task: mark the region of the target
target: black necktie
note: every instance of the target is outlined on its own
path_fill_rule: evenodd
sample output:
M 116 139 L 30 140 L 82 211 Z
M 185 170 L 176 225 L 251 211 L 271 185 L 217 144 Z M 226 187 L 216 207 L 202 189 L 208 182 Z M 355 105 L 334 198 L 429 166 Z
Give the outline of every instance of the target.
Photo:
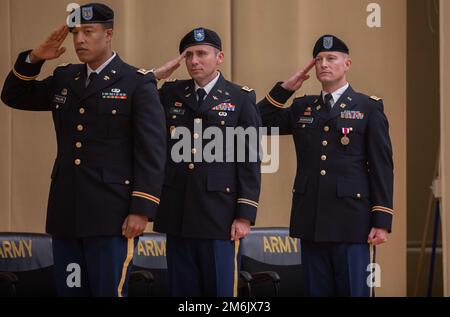
M 198 97 L 198 108 L 199 110 L 202 105 L 204 100 L 204 99 L 207 94 L 205 90 L 202 88 L 198 88 L 196 92 Z
M 97 79 L 98 75 L 96 72 L 92 72 L 89 76 L 89 78 L 87 82 L 86 83 L 86 87 L 88 87 L 95 79 L 96 77 Z
M 331 103 L 332 98 L 332 94 L 326 94 L 324 98 L 325 100 L 325 107 L 328 112 L 330 112 L 332 108 Z

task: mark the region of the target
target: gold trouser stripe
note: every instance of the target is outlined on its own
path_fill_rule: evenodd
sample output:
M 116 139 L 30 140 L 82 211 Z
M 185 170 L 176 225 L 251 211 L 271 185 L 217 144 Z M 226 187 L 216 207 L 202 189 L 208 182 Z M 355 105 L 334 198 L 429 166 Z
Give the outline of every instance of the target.
M 374 263 L 374 245 L 372 244 L 369 245 L 370 251 L 370 266 L 371 270 L 370 274 L 372 274 L 372 271 Z M 375 287 L 373 286 L 371 287 L 370 288 L 370 298 L 374 297 L 373 288 Z
M 238 271 L 239 271 L 238 264 L 238 255 L 240 243 L 240 240 L 238 240 L 234 242 L 235 244 L 235 248 L 234 267 L 234 280 L 233 297 L 235 297 L 235 299 L 238 295 L 238 284 L 239 280 Z
M 26 76 L 19 73 L 13 68 L 12 70 L 15 76 L 22 80 L 26 81 L 30 81 L 35 80 L 38 76 L 39 75 L 33 76 Z
M 267 100 L 273 105 L 279 108 L 284 108 L 284 104 L 278 102 L 270 96 L 270 95 L 269 93 L 266 97 Z
M 132 239 L 128 239 L 127 251 L 127 255 L 122 269 L 122 275 L 119 283 L 118 290 L 118 297 L 122 297 L 122 291 L 125 280 L 127 275 L 127 271 L 129 264 L 131 261 L 133 257 L 134 249 L 134 239 L 130 238 Z

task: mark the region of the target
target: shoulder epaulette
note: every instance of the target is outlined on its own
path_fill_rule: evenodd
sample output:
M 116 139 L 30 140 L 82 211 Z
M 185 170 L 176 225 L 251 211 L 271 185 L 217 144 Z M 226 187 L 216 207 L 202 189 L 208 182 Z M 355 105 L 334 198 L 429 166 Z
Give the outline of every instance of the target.
M 139 73 L 143 75 L 149 75 L 147 74 L 152 73 L 152 70 L 147 70 L 143 68 L 142 68 L 138 70 L 137 69 L 137 73 Z
M 177 79 L 171 78 L 166 80 L 165 79 L 165 83 L 174 83 L 178 80 Z
M 242 88 L 241 86 L 241 90 L 245 91 L 251 93 L 249 92 L 255 91 L 247 86 L 243 86 Z
M 370 99 L 377 101 L 379 101 L 383 99 L 376 96 L 370 96 Z

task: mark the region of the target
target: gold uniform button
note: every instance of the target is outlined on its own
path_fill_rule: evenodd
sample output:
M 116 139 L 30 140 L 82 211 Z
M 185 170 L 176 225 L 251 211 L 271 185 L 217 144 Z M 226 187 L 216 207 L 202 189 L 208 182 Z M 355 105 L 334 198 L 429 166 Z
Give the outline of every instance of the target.
M 199 124 L 203 121 L 201 119 L 197 118 L 196 120 L 195 118 L 195 123 L 198 124 Z
M 75 145 L 77 146 L 75 147 L 79 149 L 82 148 L 82 143 L 80 142 L 77 142 Z
M 225 121 L 221 121 L 221 125 L 224 126 L 225 125 Z
M 57 105 L 55 107 L 56 109 L 60 109 L 58 108 L 61 106 Z
M 330 128 L 329 126 L 324 126 L 324 130 L 325 132 L 329 132 Z
M 194 134 L 194 139 L 198 139 L 199 138 L 199 134 L 197 133 Z
M 304 124 L 300 127 L 305 128 L 306 128 L 306 124 Z
M 229 187 L 227 187 L 226 190 L 227 193 L 231 193 L 229 192 L 231 191 Z
M 76 166 L 77 164 L 77 166 L 81 165 L 81 160 L 80 159 L 76 159 L 74 162 Z
M 321 158 L 322 161 L 326 161 L 327 160 L 327 156 L 326 155 L 322 155 Z
M 359 193 L 356 195 L 358 199 L 359 199 L 363 196 Z
M 319 173 L 323 176 L 324 176 L 328 173 L 324 170 L 323 170 Z
M 112 110 L 112 114 L 115 115 L 117 114 L 117 110 Z
M 85 113 L 85 109 L 84 108 L 80 108 L 79 111 L 80 114 L 84 114 Z
M 178 116 L 174 115 L 173 114 L 172 119 L 176 119 L 177 117 Z
M 191 153 L 195 155 L 197 153 L 197 149 L 195 148 L 193 148 L 191 152 L 193 152 Z
M 328 143 L 325 139 L 322 143 L 322 144 L 324 147 L 328 145 Z
M 77 126 L 77 130 L 81 132 L 82 131 L 84 130 L 83 124 L 82 126 L 81 124 Z
M 125 183 L 126 185 L 130 185 L 130 181 L 128 180 L 126 180 Z
M 190 163 L 188 167 L 189 167 L 190 170 L 193 170 L 195 167 L 196 166 L 192 163 Z

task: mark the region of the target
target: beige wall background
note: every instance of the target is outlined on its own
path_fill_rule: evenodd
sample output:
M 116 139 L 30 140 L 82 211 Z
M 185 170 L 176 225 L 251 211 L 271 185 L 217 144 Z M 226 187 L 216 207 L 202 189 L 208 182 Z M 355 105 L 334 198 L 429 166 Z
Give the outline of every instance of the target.
M 449 61 L 450 55 L 450 4 L 446 1 L 440 0 L 440 43 L 441 80 L 441 138 L 440 142 L 441 150 L 441 167 L 440 171 L 442 202 L 441 210 L 443 245 L 443 264 L 444 286 L 444 296 L 450 296 L 450 216 L 450 204 L 449 200 L 450 196 L 450 170 L 446 163 L 450 161 L 450 128 L 447 123 L 450 119 L 450 92 L 448 88 L 450 84 L 450 65 Z
M 178 42 L 187 31 L 199 25 L 214 29 L 221 35 L 226 56 L 222 71 L 227 78 L 255 89 L 260 100 L 277 81 L 282 80 L 310 60 L 312 48 L 317 38 L 324 33 L 333 33 L 347 41 L 354 63 L 348 80 L 356 90 L 384 98 L 386 112 L 391 124 L 391 136 L 394 148 L 395 177 L 394 226 L 389 243 L 378 249 L 378 260 L 382 270 L 382 288 L 377 292 L 378 296 L 404 296 L 406 292 L 406 61 L 406 0 L 377 0 L 382 9 L 382 28 L 368 28 L 366 24 L 368 0 L 265 0 L 113 0 L 104 2 L 115 8 L 116 22 L 114 48 L 126 61 L 139 67 L 153 68 L 178 55 Z M 24 231 L 43 232 L 45 224 L 45 214 L 52 162 L 55 156 L 55 139 L 50 114 L 13 111 L 5 107 L 0 108 L 0 231 Z M 32 48 L 44 39 L 52 30 L 65 21 L 65 9 L 68 2 L 57 0 L 0 0 L 0 25 L 3 31 L 0 35 L 0 80 L 4 79 L 20 51 Z M 297 166 L 291 138 L 282 138 L 280 145 L 280 168 L 277 174 L 264 175 L 260 209 L 257 222 L 257 226 L 288 226 L 293 178 Z M 65 62 L 78 62 L 69 36 L 65 44 L 69 51 L 57 61 L 48 62 L 44 67 L 40 78 L 50 74 L 56 65 Z M 321 89 L 314 76 L 298 93 L 317 94 Z M 187 74 L 183 66 L 174 76 L 183 79 Z

